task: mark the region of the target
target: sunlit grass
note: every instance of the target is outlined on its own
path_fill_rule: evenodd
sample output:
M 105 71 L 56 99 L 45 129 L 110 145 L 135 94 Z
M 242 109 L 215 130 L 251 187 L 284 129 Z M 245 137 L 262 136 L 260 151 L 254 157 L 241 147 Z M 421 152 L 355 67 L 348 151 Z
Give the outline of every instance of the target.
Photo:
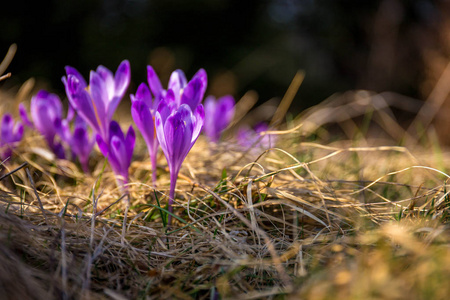
M 449 200 L 446 170 L 450 165 L 450 156 L 432 136 L 416 139 L 399 125 L 390 110 L 397 102 L 381 95 L 359 91 L 332 98 L 306 112 L 279 128 L 277 146 L 271 149 L 240 148 L 232 138 L 218 145 L 211 145 L 202 137 L 191 151 L 181 169 L 174 206 L 173 225 L 167 226 L 168 213 L 169 171 L 162 153 L 158 160 L 156 189 L 151 184 L 151 165 L 142 140 L 138 140 L 130 175 L 129 188 L 131 205 L 128 215 L 125 237 L 122 232 L 125 204 L 112 172 L 98 151 L 91 158 L 91 174 L 83 173 L 77 164 L 65 160 L 56 160 L 40 137 L 30 132 L 15 152 L 16 157 L 2 165 L 4 175 L 24 163 L 28 163 L 1 180 L 0 259 L 4 269 L 0 274 L 10 274 L 7 292 L 17 298 L 42 298 L 149 299 L 219 299 L 303 298 L 309 299 L 445 299 L 450 292 L 446 281 L 450 274 Z

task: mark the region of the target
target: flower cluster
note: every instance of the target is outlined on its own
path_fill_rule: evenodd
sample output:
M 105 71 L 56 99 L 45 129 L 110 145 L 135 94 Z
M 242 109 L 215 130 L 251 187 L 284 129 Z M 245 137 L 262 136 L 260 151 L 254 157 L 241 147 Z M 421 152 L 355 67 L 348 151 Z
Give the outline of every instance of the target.
M 147 66 L 147 73 L 148 88 L 143 82 L 139 87 L 135 95 L 131 95 L 132 105 L 132 116 L 146 143 L 151 157 L 154 183 L 156 179 L 156 157 L 159 144 L 168 162 L 171 180 L 169 198 L 169 211 L 172 212 L 172 205 L 175 195 L 175 186 L 182 163 L 198 138 L 204 123 L 205 114 L 201 102 L 207 87 L 207 74 L 202 68 L 188 82 L 183 71 L 177 70 L 171 74 L 167 89 L 163 89 L 162 85 L 152 66 Z M 169 224 L 171 218 L 169 215 Z
M 67 136 L 72 137 L 72 141 L 84 141 L 90 146 L 91 144 L 87 135 L 85 123 L 89 124 L 96 137 L 97 143 L 103 155 L 108 158 L 111 166 L 114 172 L 117 176 L 117 180 L 122 186 L 128 182 L 128 170 L 131 163 L 132 154 L 134 149 L 134 131 L 132 127 L 128 130 L 126 138 L 117 122 L 112 120 L 115 111 L 126 92 L 130 81 L 130 65 L 128 61 L 124 59 L 118 67 L 116 73 L 114 74 L 104 66 L 99 66 L 96 71 L 90 71 L 89 86 L 85 79 L 74 67 L 66 66 L 66 75 L 62 79 L 71 106 L 76 110 L 83 121 L 82 125 L 76 126 L 72 135 L 70 135 L 70 131 L 66 130 Z M 79 156 L 86 160 L 89 146 L 85 147 L 78 147 Z
M 89 171 L 89 157 L 96 140 L 102 153 L 109 158 L 113 170 L 120 179 L 117 180 L 122 183 L 128 182 L 128 171 L 134 147 L 134 132 L 131 127 L 125 139 L 118 123 L 112 120 L 115 111 L 126 92 L 130 81 L 130 63 L 125 59 L 119 66 L 115 74 L 103 66 L 99 66 L 96 71 L 90 71 L 89 86 L 84 78 L 74 67 L 66 66 L 66 76 L 62 77 L 69 103 L 69 108 L 66 119 L 63 115 L 62 102 L 57 95 L 41 90 L 32 98 L 30 107 L 31 119 L 28 117 L 28 113 L 24 105 L 20 104 L 19 109 L 20 115 L 25 125 L 36 130 L 41 133 L 50 148 L 58 158 L 65 159 L 67 148 L 71 149 L 72 159 L 78 158 L 85 173 Z M 93 133 L 91 138 L 88 126 Z
M 167 90 L 163 88 L 158 76 L 151 66 L 147 66 L 147 78 L 148 86 L 143 83 L 139 86 L 136 95 L 131 95 L 132 105 L 132 116 L 146 143 L 152 163 L 153 177 L 154 185 L 156 180 L 156 163 L 157 151 L 160 137 L 157 138 L 157 132 L 155 126 L 155 119 L 157 111 L 161 109 L 168 110 L 175 110 L 183 104 L 189 106 L 193 112 L 201 102 L 207 86 L 207 76 L 205 71 L 201 68 L 188 83 L 184 71 L 178 70 L 174 71 L 170 77 Z M 166 152 L 162 149 L 166 156 Z
M 20 104 L 19 109 L 20 115 L 25 125 L 38 131 L 43 136 L 51 150 L 55 153 L 56 157 L 62 159 L 66 158 L 66 151 L 63 143 L 72 150 L 72 160 L 78 158 L 84 171 L 88 172 L 88 159 L 93 147 L 93 139 L 90 138 L 86 125 L 83 120 L 76 116 L 74 111 L 70 106 L 65 120 L 63 116 L 62 102 L 56 94 L 49 93 L 44 90 L 40 90 L 31 100 L 30 110 L 31 114 L 31 121 L 23 103 Z M 73 134 L 70 129 L 70 123 L 75 118 Z
M 67 153 L 71 154 L 72 159 L 78 158 L 84 171 L 89 172 L 89 157 L 96 141 L 101 153 L 107 158 L 119 185 L 125 187 L 129 180 L 128 170 L 131 163 L 136 137 L 134 129 L 131 125 L 125 135 L 119 124 L 113 120 L 114 113 L 127 90 L 130 80 L 130 63 L 125 59 L 118 67 L 115 74 L 102 65 L 90 73 L 89 82 L 74 68 L 69 66 L 65 68 L 66 74 L 62 78 L 69 104 L 66 117 L 63 113 L 63 104 L 58 96 L 43 90 L 38 92 L 31 100 L 30 111 L 31 119 L 25 107 L 22 103 L 19 112 L 24 124 L 40 133 L 57 157 L 63 159 L 68 157 Z M 152 182 L 156 186 L 157 153 L 160 146 L 169 166 L 170 175 L 169 212 L 173 211 L 172 205 L 175 198 L 175 189 L 178 176 L 183 162 L 198 138 L 205 124 L 205 133 L 211 141 L 217 143 L 222 133 L 230 123 L 234 114 L 234 99 L 228 95 L 217 100 L 211 96 L 207 98 L 204 109 L 202 102 L 207 86 L 207 73 L 201 68 L 189 81 L 182 70 L 174 70 L 165 89 L 152 66 L 147 66 L 147 82 L 139 85 L 135 93 L 130 95 L 131 103 L 131 114 L 135 124 L 147 145 L 152 167 Z M 15 127 L 11 116 L 5 115 L 2 124 L 2 133 L 0 143 L 2 157 L 11 153 L 4 150 L 4 145 L 8 145 L 6 149 L 10 151 L 23 135 L 23 127 L 19 122 Z

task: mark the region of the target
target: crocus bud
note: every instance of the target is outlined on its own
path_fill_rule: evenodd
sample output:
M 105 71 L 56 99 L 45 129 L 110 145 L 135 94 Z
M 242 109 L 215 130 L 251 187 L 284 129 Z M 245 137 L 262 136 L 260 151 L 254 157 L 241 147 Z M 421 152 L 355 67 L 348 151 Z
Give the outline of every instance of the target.
M 2 119 L 0 125 L 1 123 L 0 136 L 0 159 L 4 160 L 11 156 L 13 150 L 17 145 L 20 141 L 22 139 L 24 130 L 23 126 L 21 122 L 16 122 L 15 124 L 13 117 L 9 114 L 5 114 Z
M 22 103 L 19 108 L 19 111 L 23 121 L 26 125 L 35 129 L 43 135 L 48 145 L 58 158 L 65 158 L 64 148 L 63 147 L 56 137 L 61 133 L 63 117 L 62 112 L 62 104 L 60 98 L 55 94 L 50 93 L 44 90 L 40 90 L 31 100 L 30 110 L 32 121 L 31 123 L 25 108 Z
M 156 135 L 154 121 L 155 111 L 156 113 L 155 103 L 158 102 L 155 98 L 152 102 L 152 97 L 149 89 L 146 84 L 142 83 L 138 88 L 136 95 L 130 95 L 132 102 L 132 107 L 131 109 L 132 117 L 143 138 L 146 143 L 152 164 L 152 176 L 153 184 L 156 185 L 156 165 L 158 145 L 159 145 Z
M 112 168 L 116 176 L 118 182 L 120 186 L 127 184 L 129 179 L 128 170 L 131 163 L 135 142 L 135 133 L 133 127 L 130 126 L 126 135 L 126 137 L 122 131 L 119 124 L 115 121 L 111 121 L 109 128 L 109 139 L 105 141 L 100 135 L 96 136 L 97 143 L 102 154 L 107 157 Z
M 235 102 L 233 96 L 226 96 L 219 98 L 216 102 L 216 99 L 212 96 L 210 96 L 205 99 L 205 122 L 204 131 L 205 135 L 209 138 L 209 140 L 215 143 L 219 141 L 221 134 L 231 122 L 234 116 L 235 110 Z

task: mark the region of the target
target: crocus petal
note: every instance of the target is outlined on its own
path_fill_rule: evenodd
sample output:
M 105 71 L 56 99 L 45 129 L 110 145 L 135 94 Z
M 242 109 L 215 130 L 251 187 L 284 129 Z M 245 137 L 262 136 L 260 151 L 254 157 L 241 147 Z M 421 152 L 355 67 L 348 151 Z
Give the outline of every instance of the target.
M 138 100 L 133 102 L 131 110 L 132 117 L 137 127 L 141 133 L 145 141 L 150 149 L 156 141 L 155 138 L 155 134 L 154 121 L 151 113 L 147 105 L 142 101 Z
M 183 71 L 178 69 L 173 72 L 172 73 L 169 80 L 168 89 L 173 91 L 175 96 L 175 100 L 178 106 L 181 104 L 181 95 L 182 91 L 186 85 L 187 81 Z
M 176 171 L 177 167 L 176 166 L 177 159 L 178 158 L 174 157 L 173 151 L 174 145 L 174 135 L 175 129 L 179 124 L 175 124 L 174 117 L 172 114 L 167 120 L 164 125 L 162 136 L 164 136 L 165 140 L 165 148 L 161 147 L 164 153 L 171 173 Z M 162 146 L 161 141 L 160 142 L 161 146 Z M 178 129 L 181 130 L 183 129 Z
M 42 106 L 46 106 L 48 116 L 50 118 L 46 120 L 53 120 L 56 118 L 62 118 L 62 106 L 60 98 L 56 95 L 48 92 L 44 90 L 41 90 L 32 98 L 30 107 L 32 118 L 35 123 L 34 117 L 37 113 L 37 109 Z
M 207 83 L 207 75 L 206 71 L 202 68 L 200 68 L 194 75 L 192 79 L 193 79 L 197 78 L 201 80 L 206 89 Z
M 88 131 L 86 122 L 81 118 L 77 116 L 74 122 L 74 131 L 71 137 L 70 145 L 71 145 L 73 153 L 77 156 L 82 165 L 87 166 L 90 154 L 95 143 L 95 139 L 89 137 L 89 133 Z
M 126 169 L 127 172 L 129 166 L 128 162 L 128 158 L 126 149 L 126 145 L 124 144 L 124 140 L 120 139 L 118 136 L 114 136 L 111 138 L 110 149 L 110 154 L 109 158 L 115 172 L 115 173 L 119 173 L 121 175 L 125 174 L 124 173 Z
M 183 71 L 180 69 L 176 69 L 178 70 L 173 71 L 169 79 L 168 88 L 168 89 L 177 90 L 173 87 L 177 87 L 179 91 L 180 90 L 183 89 L 187 84 L 187 80 L 185 75 Z
M 85 80 L 81 74 L 74 68 L 70 66 L 66 66 L 65 68 L 67 76 L 72 75 L 76 77 L 80 83 L 80 84 L 84 89 L 87 85 L 87 84 Z
M 108 120 L 106 120 L 106 111 L 109 104 L 109 98 L 107 90 L 107 85 L 104 79 L 98 74 L 92 71 L 91 70 L 90 79 L 90 91 L 96 114 L 98 119 L 102 125 L 102 127 L 109 125 L 104 123 Z
M 215 113 L 214 115 L 217 121 L 217 129 L 219 133 L 225 129 L 230 123 L 232 120 L 234 116 L 235 108 L 235 102 L 233 97 L 228 95 L 221 98 L 218 101 Z
M 96 136 L 96 141 L 98 146 L 100 150 L 103 155 L 103 156 L 107 157 L 109 152 L 109 147 L 108 145 L 98 133 Z
M 50 114 L 51 114 L 53 119 L 59 118 L 62 119 L 62 103 L 59 97 L 55 94 L 47 93 L 47 97 L 48 103 L 47 105 L 51 107 L 52 109 L 49 110 Z
M 85 120 L 78 115 L 75 117 L 74 124 L 74 128 L 80 128 L 87 129 L 87 124 Z
M 77 78 L 73 75 L 69 75 L 65 84 L 66 88 L 66 92 L 69 100 L 72 105 L 79 115 L 83 117 L 86 122 L 98 133 L 100 133 L 100 129 L 99 124 L 90 95 L 82 86 Z
M 50 111 L 43 103 L 39 103 L 34 110 L 33 121 L 37 130 L 46 138 L 50 145 L 53 141 L 54 136 L 56 133 L 55 127 L 54 125 Z
M 115 87 L 115 96 L 122 98 L 126 91 L 128 87 L 130 80 L 130 75 L 131 73 L 130 68 L 130 64 L 128 60 L 123 60 L 125 61 L 122 61 L 120 65 L 119 65 L 114 77 Z
M 205 121 L 204 132 L 212 142 L 218 142 L 219 138 L 216 128 L 217 117 L 215 113 L 216 111 L 216 100 L 214 96 L 208 96 L 205 100 L 204 105 L 205 117 Z
M 130 95 L 130 99 L 131 98 L 133 102 L 136 101 L 143 101 L 146 105 L 148 108 L 152 108 L 152 97 L 150 91 L 148 87 L 145 83 L 141 83 L 138 88 L 136 92 L 136 95 Z
M 174 128 L 179 124 L 173 124 L 176 122 L 172 121 L 168 121 L 172 118 L 174 118 L 174 115 L 170 115 L 164 124 L 163 131 L 163 135 L 165 138 L 165 143 L 167 148 L 166 151 L 167 156 L 170 158 L 173 156 L 174 133 Z
M 167 94 L 165 99 L 162 101 L 160 103 L 157 110 L 161 116 L 162 122 L 163 123 L 165 123 L 170 114 L 176 109 L 176 105 L 172 100 L 171 95 L 173 95 L 173 92 L 172 94 L 170 89 Z
M 28 116 L 28 114 L 25 107 L 23 103 L 20 103 L 19 106 L 19 114 L 23 122 L 27 127 L 34 128 L 34 127 Z
M 205 98 L 204 105 L 205 114 L 208 115 L 214 115 L 216 104 L 217 101 L 216 100 L 214 96 L 209 96 Z
M 217 143 L 223 130 L 225 130 L 233 119 L 235 110 L 235 102 L 233 97 L 229 95 L 222 97 L 216 101 L 213 96 L 208 96 L 205 100 L 205 120 L 204 131 L 210 140 Z
M 127 164 L 126 169 L 128 170 L 129 165 L 131 164 L 132 156 L 135 144 L 136 136 L 134 129 L 132 126 L 130 126 L 127 132 L 125 139 L 126 156 L 126 160 Z
M 55 134 L 57 130 L 57 126 L 62 118 L 62 106 L 61 101 L 57 95 L 48 93 L 47 91 L 41 90 L 31 99 L 31 106 L 30 104 L 31 115 L 34 125 L 38 131 L 46 137 L 48 141 L 52 141 Z
M 107 86 L 109 97 L 109 102 L 106 107 L 107 107 L 107 117 L 106 122 L 109 122 L 112 118 L 117 107 L 122 99 L 122 98 L 128 87 L 130 80 L 130 65 L 128 61 L 124 60 L 119 66 L 116 72 L 114 79 L 113 85 L 111 88 L 109 81 Z M 110 93 L 112 89 L 112 94 Z
M 174 91 L 171 89 L 169 89 L 165 94 L 164 99 L 168 104 L 169 106 L 174 107 L 178 107 L 179 105 L 180 104 L 176 102 L 176 97 Z
M 110 139 L 114 136 L 118 136 L 121 141 L 125 140 L 124 134 L 123 133 L 121 129 L 119 124 L 115 121 L 111 121 L 110 123 L 109 130 L 110 135 Z
M 67 115 L 66 119 L 68 122 L 72 121 L 72 120 L 75 116 L 75 111 L 70 103 L 69 103 Z
M 66 143 L 73 147 L 71 140 L 72 139 L 69 122 L 68 122 L 67 119 L 63 120 L 62 120 L 59 134 L 62 140 Z
M 21 140 L 23 136 L 24 132 L 24 127 L 22 123 L 21 122 L 17 122 L 14 128 L 13 133 L 14 136 L 12 142 L 17 142 Z
M 94 140 L 89 138 L 89 134 L 86 128 L 80 127 L 75 127 L 71 142 L 72 147 L 72 151 L 75 153 L 79 160 L 82 164 L 87 164 L 91 152 L 94 144 Z
M 155 117 L 155 127 L 158 141 L 164 154 L 165 154 L 167 161 L 169 161 L 167 158 L 168 149 L 166 139 L 164 133 L 164 123 L 162 119 L 161 115 L 159 111 L 157 111 Z
M 168 150 L 168 154 L 172 162 L 171 166 L 176 173 L 180 169 L 181 165 L 188 153 L 192 146 L 191 142 L 194 128 L 192 121 L 192 113 L 190 109 L 187 105 L 182 105 L 177 111 L 168 118 L 164 127 L 164 132 L 169 151 Z
M 12 155 L 12 149 L 16 147 L 16 143 L 22 139 L 23 133 L 23 127 L 22 123 L 18 122 L 14 125 L 14 120 L 10 114 L 5 114 L 2 118 L 0 125 L 0 160 L 4 160 Z
M 112 98 L 109 104 L 107 114 L 107 119 L 108 121 L 112 119 L 116 109 L 122 99 L 121 97 L 116 96 Z
M 110 99 L 115 96 L 115 83 L 113 73 L 107 68 L 101 65 L 99 67 L 98 65 L 96 72 L 92 71 L 91 70 L 91 75 L 92 77 L 92 73 L 96 73 L 103 80 L 105 87 L 105 91 L 108 99 Z
M 65 151 L 63 145 L 60 143 L 54 143 L 50 145 L 50 146 L 52 150 L 55 154 L 58 159 L 65 159 Z
M 41 90 L 31 99 L 30 111 L 34 126 L 44 137 L 46 140 L 48 145 L 56 155 L 59 158 L 65 158 L 65 153 L 63 145 L 55 140 L 55 135 L 60 135 L 63 140 L 66 138 L 66 134 L 63 132 L 64 130 L 62 115 L 62 104 L 60 98 L 55 94 L 48 93 L 47 91 Z M 69 76 L 74 77 L 74 74 Z
M 131 125 L 125 137 L 118 123 L 114 121 L 111 121 L 109 126 L 110 130 L 109 134 L 110 138 L 108 143 L 105 143 L 101 136 L 97 135 L 96 139 L 98 144 L 101 151 L 105 157 L 107 156 L 110 164 L 115 174 L 121 176 L 120 180 L 127 181 L 128 179 L 128 169 L 131 163 L 132 155 L 135 143 L 135 133 L 133 128 Z
M 4 142 L 9 143 L 13 141 L 13 135 L 14 121 L 11 115 L 9 114 L 5 114 L 2 119 L 1 123 L 1 127 L 0 132 L 1 130 L 0 137 L 2 142 Z
M 204 69 L 200 69 L 193 77 L 191 81 L 187 85 L 183 91 L 181 98 L 181 104 L 188 104 L 191 108 L 193 112 L 198 104 L 200 104 L 203 98 L 207 85 L 207 77 L 206 73 Z
M 72 148 L 77 155 L 83 154 L 85 149 L 85 145 L 88 144 L 88 135 L 87 131 L 83 128 L 75 128 L 73 133 L 72 144 Z
M 109 128 L 109 141 L 107 145 L 101 137 L 97 136 L 97 142 L 102 153 L 106 157 L 108 157 L 111 166 L 115 174 L 118 175 L 123 176 L 126 181 L 127 179 L 128 170 L 131 159 L 128 158 L 132 156 L 132 148 L 131 150 L 131 154 L 128 153 L 129 147 L 124 145 L 126 144 L 124 135 L 119 125 L 116 121 L 111 121 Z M 134 141 L 131 146 L 134 147 Z M 134 132 L 129 134 L 131 135 L 135 133 Z M 131 137 L 129 141 L 131 144 Z
M 100 133 L 100 126 L 99 121 L 96 115 L 93 104 L 88 93 L 83 92 L 78 94 L 74 98 L 74 103 L 76 103 L 76 106 L 78 114 L 82 116 L 86 122 L 88 122 L 91 127 L 97 132 Z
M 82 78 L 82 82 L 76 75 L 70 74 L 68 74 L 67 77 L 65 76 L 62 77 L 62 81 L 65 87 L 66 94 L 68 98 L 70 103 L 76 108 L 76 106 L 73 102 L 73 95 L 77 93 L 81 90 L 85 90 L 86 88 L 84 78 Z
M 184 90 L 181 96 L 181 104 L 186 104 L 190 106 L 192 110 L 195 110 L 196 106 L 201 102 L 202 98 L 200 98 L 204 95 L 200 95 L 202 88 L 202 84 L 200 80 L 199 79 L 195 79 L 191 81 L 190 81 Z
M 154 70 L 152 66 L 147 66 L 147 80 L 151 91 L 157 101 L 161 100 L 161 96 L 163 89 L 160 81 L 159 78 Z
M 193 130 L 191 142 L 192 144 L 193 145 L 197 139 L 203 127 L 205 116 L 205 112 L 203 106 L 202 104 L 198 105 L 194 113 L 193 124 Z

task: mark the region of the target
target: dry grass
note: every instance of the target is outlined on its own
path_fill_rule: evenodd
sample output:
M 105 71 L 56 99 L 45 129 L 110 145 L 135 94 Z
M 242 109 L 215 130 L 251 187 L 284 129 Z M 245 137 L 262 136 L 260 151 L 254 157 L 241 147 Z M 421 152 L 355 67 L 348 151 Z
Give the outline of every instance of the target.
M 450 274 L 449 195 L 445 170 L 450 167 L 450 155 L 441 150 L 429 131 L 419 139 L 416 133 L 404 131 L 390 109 L 400 103 L 414 114 L 421 107 L 412 100 L 406 105 L 394 94 L 377 95 L 364 92 L 349 92 L 311 109 L 288 124 L 279 134 L 277 148 L 265 150 L 255 146 L 244 150 L 231 141 L 212 147 L 201 137 L 183 165 L 178 185 L 174 223 L 170 228 L 164 227 L 169 179 L 164 157 L 160 156 L 157 187 L 151 187 L 150 164 L 143 144 L 140 139 L 131 168 L 130 199 L 126 236 L 122 237 L 122 223 L 125 205 L 112 173 L 98 152 L 91 159 L 92 174 L 85 174 L 72 162 L 55 160 L 40 137 L 29 133 L 19 148 L 14 159 L 3 165 L 5 175 L 26 161 L 25 166 L 0 180 L 0 296 L 11 299 L 292 299 L 446 299 L 450 289 L 445 283 Z

